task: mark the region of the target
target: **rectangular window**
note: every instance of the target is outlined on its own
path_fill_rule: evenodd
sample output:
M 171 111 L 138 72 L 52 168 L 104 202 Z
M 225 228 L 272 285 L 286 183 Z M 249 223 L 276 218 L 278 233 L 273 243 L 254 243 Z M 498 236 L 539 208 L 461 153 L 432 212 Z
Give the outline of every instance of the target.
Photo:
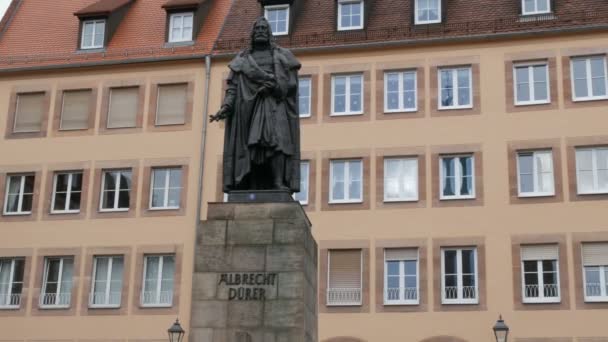
M 179 209 L 182 189 L 182 168 L 155 168 L 152 169 L 150 197 L 150 209 Z
M 169 42 L 185 42 L 193 40 L 193 17 L 194 17 L 192 12 L 187 12 L 183 13 L 175 13 L 170 15 L 170 23 Z
M 332 111 L 331 115 L 354 115 L 363 114 L 363 74 L 357 74 L 355 75 L 348 75 L 332 76 Z
M 4 211 L 4 215 L 24 215 L 31 214 L 33 201 L 34 192 L 35 176 L 32 174 L 15 174 L 11 175 L 8 175 L 6 179 L 6 187 Z
M 91 292 L 89 298 L 89 307 L 120 307 L 121 301 L 123 270 L 123 256 L 95 256 L 93 260 L 93 268 Z
M 310 77 L 301 77 L 299 80 L 298 94 L 299 98 L 298 100 L 299 108 L 299 117 L 311 117 L 311 94 L 312 88 L 311 90 L 312 85 Z
M 289 5 L 276 5 L 272 6 L 264 6 L 265 13 L 265 17 L 269 23 L 272 31 L 273 35 L 287 35 L 289 32 Z
M 60 123 L 60 130 L 77 130 L 89 128 L 89 116 L 92 98 L 92 89 L 86 89 L 84 90 L 72 90 L 63 92 L 62 101 L 62 109 Z
M 82 30 L 81 45 L 81 49 L 85 49 L 104 48 L 104 42 L 105 28 L 106 24 L 105 20 L 87 20 L 82 22 Z
M 578 194 L 593 194 L 608 193 L 608 147 L 595 147 L 591 148 L 576 148 L 577 189 Z
M 363 185 L 362 176 L 363 170 L 362 160 L 330 160 L 330 203 L 359 203 L 363 201 Z
M 474 157 L 471 155 L 465 155 L 463 156 L 444 156 L 440 157 L 440 199 L 466 199 L 475 198 L 474 169 Z
M 581 101 L 603 99 L 608 98 L 607 90 L 608 86 L 608 79 L 606 71 L 606 56 L 592 56 L 590 57 L 579 57 L 571 59 L 571 71 L 572 87 L 573 101 Z
M 308 205 L 309 189 L 309 181 L 310 161 L 302 161 L 300 164 L 300 192 L 293 194 L 295 200 L 300 202 L 301 205 Z
M 72 286 L 73 268 L 74 261 L 72 257 L 47 257 L 45 260 L 45 265 L 42 290 L 39 303 L 40 307 L 64 308 L 70 306 Z
M 522 285 L 523 303 L 543 303 L 560 302 L 558 251 L 558 245 L 538 245 L 536 246 L 521 246 L 521 252 L 523 281 Z
M 514 65 L 514 73 L 515 101 L 515 105 L 523 105 L 542 104 L 551 102 L 550 101 L 549 78 L 547 62 L 542 63 L 521 65 Z
M 109 105 L 107 121 L 107 128 L 123 128 L 136 127 L 139 101 L 139 87 L 126 87 L 124 88 L 111 88 L 110 91 Z
M 141 298 L 141 302 L 142 306 L 161 306 L 168 307 L 172 306 L 175 265 L 175 259 L 174 255 L 146 255 L 144 258 L 144 267 L 143 284 Z
M 584 243 L 582 246 L 582 260 L 584 269 L 583 273 L 585 288 L 585 301 L 590 302 L 604 302 L 608 301 L 608 243 Z
M 472 108 L 472 74 L 471 67 L 459 67 L 457 68 L 445 68 L 439 69 L 439 82 L 440 86 L 439 103 L 439 109 L 451 109 Z
M 442 259 L 442 304 L 478 304 L 478 284 L 476 248 L 444 248 L 441 255 Z
M 130 194 L 132 178 L 132 172 L 129 168 L 124 170 L 104 170 L 102 176 L 102 187 L 100 211 L 128 211 L 130 206 Z
M 411 112 L 417 110 L 417 73 L 414 69 L 413 71 L 393 72 L 388 72 L 384 74 L 385 84 L 384 100 L 385 106 L 384 111 L 388 113 L 393 112 Z
M 38 92 L 36 93 L 23 93 L 17 94 L 15 115 L 13 131 L 15 133 L 21 133 L 40 132 L 42 128 L 42 120 L 44 112 L 45 94 L 44 92 Z
M 82 185 L 83 171 L 76 171 L 74 172 L 63 172 L 55 173 L 54 178 L 51 213 L 77 213 L 80 211 L 80 207 L 82 191 Z
M 156 118 L 155 125 L 181 125 L 185 124 L 188 99 L 188 84 L 167 84 L 167 85 L 158 85 Z
M 384 253 L 385 259 L 385 272 L 384 305 L 416 305 L 419 303 L 418 262 L 418 250 L 414 248 L 406 249 L 385 249 Z
M 356 306 L 362 304 L 362 250 L 331 250 L 328 254 L 328 274 L 327 297 L 327 306 Z
M 418 159 L 414 157 L 415 158 L 384 158 L 384 201 L 387 202 L 410 201 L 418 201 Z
M 22 258 L 0 258 L 0 309 L 14 309 L 20 307 L 22 290 L 23 288 L 24 272 L 25 260 Z
M 528 151 L 524 152 L 518 152 L 517 157 L 518 181 L 519 197 L 550 196 L 555 195 L 554 186 L 553 164 L 552 155 L 552 151 Z
M 543 14 L 551 12 L 550 4 L 550 0 L 522 0 L 522 14 L 525 15 Z
M 441 0 L 415 0 L 415 24 L 423 24 L 440 23 L 441 21 L 442 10 L 441 5 Z
M 362 0 L 338 0 L 338 30 L 348 30 L 361 29 L 363 28 L 364 8 Z

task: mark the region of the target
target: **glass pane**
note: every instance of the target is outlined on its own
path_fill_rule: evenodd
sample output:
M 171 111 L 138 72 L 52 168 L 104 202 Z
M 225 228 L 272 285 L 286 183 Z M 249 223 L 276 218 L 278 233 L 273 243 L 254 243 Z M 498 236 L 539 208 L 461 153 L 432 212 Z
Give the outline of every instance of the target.
M 413 260 L 407 260 L 409 261 L 404 261 L 405 265 L 404 264 L 405 270 L 405 275 L 409 275 L 413 276 L 417 275 L 417 262 Z
M 105 172 L 104 175 L 104 190 L 114 190 L 116 187 L 117 172 Z
M 72 177 L 71 190 L 74 191 L 81 191 L 82 189 L 82 173 L 72 173 Z
M 33 198 L 33 194 L 24 194 L 22 200 L 22 204 L 21 211 L 24 212 L 30 212 L 32 209 Z
M 605 96 L 606 94 L 606 80 L 604 76 L 597 78 L 592 78 L 592 95 L 595 96 Z
M 399 277 L 394 276 L 390 276 L 388 277 L 387 278 L 387 287 L 390 288 L 399 288 Z
M 535 12 L 535 1 L 537 0 L 524 0 L 524 12 L 527 13 Z
M 457 251 L 453 250 L 448 250 L 444 251 L 444 270 L 446 274 L 455 274 L 457 271 Z
M 156 279 L 158 278 L 159 266 L 159 257 L 157 256 L 149 256 L 147 257 L 146 258 L 146 270 L 145 279 L 149 280 L 150 279 Z
M 107 275 L 109 267 L 109 258 L 98 257 L 100 258 L 95 258 L 96 262 L 96 268 L 95 281 L 104 281 L 107 279 Z
M 547 83 L 543 81 L 539 81 L 541 82 L 535 82 L 534 85 L 535 100 L 538 101 L 543 101 L 548 99 L 548 94 Z
M 129 208 L 130 204 L 130 194 L 129 190 L 124 190 L 119 192 L 118 204 L 118 208 L 123 208 L 121 209 Z
M 174 267 L 174 257 L 172 256 L 164 256 L 163 259 L 163 263 L 162 278 L 165 279 L 173 279 Z
M 520 102 L 525 102 L 530 101 L 530 91 L 529 84 L 525 83 L 527 84 L 517 84 L 516 88 L 517 96 L 517 101 Z
M 463 106 L 471 105 L 469 104 L 471 103 L 470 96 L 470 88 L 459 88 L 458 97 L 458 105 Z
M 548 0 L 537 0 L 537 11 L 542 12 L 547 12 L 549 11 L 548 4 Z
M 82 192 L 73 192 L 71 193 L 70 202 L 68 208 L 70 210 L 78 210 L 80 209 L 81 193 Z
M 460 158 L 459 159 L 463 177 L 464 176 L 472 176 L 473 171 L 472 170 L 473 158 L 471 157 L 462 157 Z
M 473 275 L 463 275 L 462 279 L 463 285 L 463 286 L 468 287 L 472 287 L 476 286 L 475 281 L 475 276 Z M 468 298 L 474 298 L 474 296 L 470 297 Z M 467 298 L 466 296 L 465 298 Z
M 164 205 L 164 193 L 165 193 L 163 189 L 154 189 L 152 193 L 152 207 L 156 208 L 165 206 Z
M 24 276 L 24 271 L 25 261 L 22 259 L 16 259 L 15 262 L 13 280 L 13 282 L 23 282 Z
M 57 174 L 56 177 L 56 191 L 61 192 L 66 192 L 68 187 L 68 182 L 69 174 Z
M 554 260 L 543 260 L 542 262 L 543 268 L 543 272 L 556 272 L 557 270 L 557 262 Z
M 600 77 L 605 77 L 604 58 L 591 58 L 590 60 L 591 72 L 591 77 L 593 78 Z
M 556 285 L 557 283 L 557 273 L 553 272 L 549 273 L 543 272 L 543 281 L 545 285 Z
M 524 282 L 525 280 L 525 285 L 538 285 L 538 274 L 536 273 L 526 273 L 525 275 Z
M 399 275 L 400 262 L 398 261 L 388 261 L 386 262 L 387 266 L 387 274 L 390 275 Z
M 53 206 L 53 210 L 57 211 L 61 211 L 65 210 L 65 206 L 67 197 L 67 194 L 65 193 L 56 193 L 55 196 L 55 201 Z
M 593 154 L 592 150 L 577 150 L 576 153 L 576 157 L 577 169 L 580 170 L 593 170 Z
M 179 188 L 175 188 L 177 189 L 170 189 L 169 191 L 168 206 L 171 207 L 179 207 L 180 205 L 181 189 Z
M 20 193 L 21 183 L 21 176 L 9 176 L 8 193 L 11 194 L 18 194 Z
M 124 171 L 120 173 L 120 190 L 127 190 L 131 188 L 131 172 L 129 171 L 126 172 Z
M 458 79 L 458 87 L 461 88 L 469 88 L 469 73 L 470 69 L 458 69 L 457 73 Z
M 105 209 L 110 209 L 114 208 L 115 202 L 115 195 L 114 191 L 104 191 L 102 197 L 102 208 Z
M 528 261 L 524 261 L 524 272 L 537 272 L 538 270 L 538 265 L 537 261 L 533 261 L 527 260 Z
M 583 59 L 572 60 L 573 76 L 574 77 L 575 95 L 577 97 L 587 97 L 588 95 L 587 84 L 586 61 Z
M 462 272 L 466 274 L 470 274 L 475 273 L 475 255 L 473 250 L 462 250 Z
M 530 82 L 528 68 L 530 68 L 526 66 L 524 67 L 518 67 L 514 70 L 516 70 L 515 77 L 516 75 L 516 83 L 519 84 L 527 84 Z
M 536 65 L 538 66 L 533 66 L 533 74 L 534 82 L 541 82 L 546 83 L 547 79 L 547 65 Z
M 34 176 L 30 175 L 26 176 L 25 175 L 24 192 L 24 193 L 28 194 L 33 194 L 34 190 Z
M 356 200 L 360 199 L 362 198 L 361 191 L 361 181 L 352 181 L 349 185 L 349 199 Z
M 405 276 L 404 279 L 405 287 L 408 288 L 416 288 L 417 286 L 417 281 L 416 276 Z
M 153 171 L 153 188 L 159 189 L 160 188 L 165 188 L 166 180 L 167 175 L 168 171 L 164 169 L 158 169 Z

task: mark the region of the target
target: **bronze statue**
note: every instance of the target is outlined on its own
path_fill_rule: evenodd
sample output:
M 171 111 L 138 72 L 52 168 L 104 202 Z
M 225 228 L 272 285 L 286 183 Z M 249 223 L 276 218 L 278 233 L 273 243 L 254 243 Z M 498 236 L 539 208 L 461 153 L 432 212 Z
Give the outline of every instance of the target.
M 251 35 L 251 46 L 238 54 L 229 65 L 231 71 L 227 81 L 227 88 L 223 104 L 218 112 L 211 116 L 211 122 L 226 119 L 223 162 L 223 187 L 225 193 L 235 190 L 283 190 L 298 193 L 300 185 L 300 136 L 298 106 L 298 70 L 302 66 L 290 51 L 280 47 L 274 43 L 270 26 L 266 19 L 262 17 L 255 21 Z

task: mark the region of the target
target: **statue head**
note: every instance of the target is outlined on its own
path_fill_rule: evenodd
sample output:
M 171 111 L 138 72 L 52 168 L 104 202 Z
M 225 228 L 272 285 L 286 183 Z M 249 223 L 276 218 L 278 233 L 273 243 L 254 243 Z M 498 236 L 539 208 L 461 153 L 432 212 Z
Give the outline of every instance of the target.
M 273 37 L 271 28 L 268 22 L 265 17 L 259 17 L 255 22 L 252 29 L 251 36 L 252 43 L 252 47 L 257 44 L 267 45 L 271 42 Z

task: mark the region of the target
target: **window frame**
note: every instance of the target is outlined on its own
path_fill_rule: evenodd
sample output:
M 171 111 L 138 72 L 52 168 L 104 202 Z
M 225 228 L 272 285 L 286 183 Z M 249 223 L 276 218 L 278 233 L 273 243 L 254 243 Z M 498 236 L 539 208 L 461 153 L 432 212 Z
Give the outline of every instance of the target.
M 604 190 L 599 190 L 599 181 L 597 161 L 597 150 L 606 150 L 608 154 L 608 146 L 594 146 L 592 147 L 579 147 L 575 148 L 575 166 L 577 189 L 577 195 L 583 195 L 608 194 L 608 187 Z M 581 151 L 591 151 L 592 155 L 592 166 L 594 189 L 597 190 L 585 192 L 581 191 L 580 187 L 581 181 L 581 177 L 579 167 L 579 160 L 578 153 Z
M 195 23 L 194 21 L 195 15 L 193 11 L 179 11 L 181 12 L 169 13 L 169 24 L 167 38 L 167 43 L 178 43 L 193 42 L 195 37 L 194 36 L 194 31 Z M 190 39 L 178 38 L 180 39 L 173 39 L 173 33 L 175 18 L 179 16 L 182 17 L 182 24 L 180 28 L 183 37 L 184 26 L 183 22 L 184 18 L 188 15 L 192 17 L 192 26 L 191 30 L 192 30 Z
M 479 304 L 479 299 L 480 295 L 479 288 L 479 270 L 478 252 L 477 247 L 441 247 L 441 304 L 453 305 L 454 304 L 467 304 L 465 305 Z M 464 286 L 462 285 L 463 281 L 462 279 L 464 275 L 462 271 L 462 250 L 469 250 L 473 251 L 474 258 L 475 292 L 476 295 L 474 299 L 468 299 L 462 298 L 461 299 Z M 445 251 L 456 251 L 456 255 L 457 267 L 456 272 L 458 297 L 461 298 L 452 299 L 445 298 Z
M 53 257 L 45 257 L 43 279 L 40 298 L 39 301 L 39 308 L 52 308 L 56 309 L 69 308 L 72 303 L 71 297 L 73 293 L 74 289 L 73 287 L 74 283 L 73 278 L 69 280 L 71 284 L 71 290 L 68 297 L 69 301 L 68 304 L 43 304 L 44 297 L 47 294 L 46 289 L 48 282 L 48 274 L 51 260 L 56 259 L 60 261 L 57 280 L 57 291 L 55 292 L 56 298 L 55 303 L 61 298 L 57 295 L 61 294 L 61 289 L 63 281 L 64 273 L 64 262 L 69 259 L 73 260 L 72 261 L 72 274 L 74 274 L 75 261 L 73 257 L 61 256 Z
M 80 213 L 80 209 L 82 204 L 82 200 L 84 175 L 84 171 L 61 171 L 59 172 L 55 172 L 53 176 L 53 186 L 52 190 L 51 199 L 50 214 L 75 214 Z M 68 179 L 66 195 L 66 202 L 64 208 L 66 207 L 69 209 L 59 210 L 55 210 L 55 203 L 57 191 L 57 179 L 59 175 L 69 175 Z M 70 210 L 69 207 L 71 196 L 74 191 L 71 190 L 72 181 L 74 174 L 81 174 L 81 188 L 80 190 L 81 198 L 78 210 Z
M 286 31 L 278 32 L 272 31 L 273 36 L 281 36 L 288 35 L 290 30 L 290 5 L 288 4 L 279 4 L 277 5 L 270 5 L 264 6 L 264 16 L 268 21 L 268 12 L 271 11 L 275 11 L 286 10 Z
M 330 116 L 337 116 L 335 117 L 344 116 L 359 115 L 363 115 L 365 110 L 364 103 L 364 98 L 365 94 L 364 83 L 365 82 L 363 73 L 353 73 L 351 74 L 336 74 L 331 76 L 331 103 Z M 342 77 L 346 78 L 345 89 L 345 112 L 335 112 L 335 81 L 337 77 Z M 352 93 L 351 92 L 351 79 L 354 77 L 360 77 L 361 81 L 361 111 L 354 111 L 350 110 L 350 105 Z
M 584 288 L 583 293 L 585 303 L 586 302 L 608 302 L 608 265 L 585 266 L 583 263 L 582 267 L 583 279 L 583 284 Z M 587 293 L 587 281 L 586 268 L 589 267 L 596 267 L 599 269 L 600 277 L 599 276 L 600 282 L 600 287 L 603 294 L 599 296 L 589 296 Z
M 570 58 L 570 71 L 572 99 L 573 102 L 579 102 L 599 100 L 603 100 L 608 99 L 608 64 L 606 55 L 592 55 L 588 56 L 578 56 Z M 591 73 L 591 60 L 598 57 L 602 58 L 604 66 L 604 84 L 606 93 L 602 96 L 592 96 L 593 88 L 592 81 L 593 77 Z M 574 62 L 577 60 L 584 60 L 586 68 L 585 77 L 587 85 L 586 89 L 588 96 L 582 97 L 576 97 L 574 66 Z
M 474 98 L 473 81 L 472 66 L 468 65 L 469 66 L 453 66 L 439 67 L 437 72 L 438 84 L 438 110 L 468 109 L 473 109 Z M 446 70 L 449 70 L 452 74 L 453 103 L 459 102 L 457 105 L 447 106 L 442 105 L 442 84 L 441 73 Z M 468 72 L 468 79 L 469 93 L 470 104 L 466 105 L 460 105 L 459 100 L 458 73 L 459 70 L 465 69 L 466 68 Z
M 551 103 L 551 87 L 550 80 L 549 65 L 547 61 L 539 61 L 537 62 L 530 62 L 514 63 L 512 72 L 513 72 L 513 81 L 514 106 L 520 106 L 533 105 L 546 104 Z M 534 84 L 536 83 L 536 79 L 534 77 L 534 66 L 544 66 L 546 69 L 546 82 L 547 100 L 535 100 L 535 91 Z M 530 96 L 530 100 L 526 101 L 518 101 L 518 88 L 517 69 L 519 68 L 526 68 L 528 72 L 528 89 Z
M 388 261 L 399 261 L 399 276 L 400 290 L 406 288 L 401 286 L 403 282 L 403 278 L 406 277 L 405 268 L 405 262 L 410 260 L 386 260 L 386 252 L 387 248 L 384 248 L 383 252 L 384 272 L 383 302 L 384 306 L 405 305 L 419 305 L 420 301 L 420 252 L 419 248 L 415 248 L 417 255 L 415 263 L 416 265 L 416 299 L 412 300 L 402 299 L 400 294 L 400 300 L 390 300 L 387 298 L 388 290 Z M 389 248 L 392 249 L 415 249 L 413 248 Z
M 33 92 L 19 92 L 15 94 L 15 110 L 13 114 L 12 131 L 11 133 L 17 135 L 21 134 L 44 133 L 46 132 L 46 128 L 44 122 L 48 114 L 48 109 L 43 108 L 40 119 L 40 130 L 17 130 L 18 119 L 19 111 L 19 107 L 21 103 L 20 98 L 22 96 L 32 96 L 41 95 L 46 98 L 48 95 L 46 91 L 35 91 Z
M 348 159 L 334 159 L 330 160 L 329 185 L 329 204 L 342 204 L 363 203 L 364 178 L 363 172 L 364 170 L 363 159 L 350 158 Z M 350 172 L 350 162 L 359 162 L 361 169 L 361 188 L 360 192 L 361 194 L 361 198 L 355 199 L 351 199 L 350 196 L 348 177 Z M 334 162 L 342 162 L 346 163 L 344 169 L 345 170 L 344 177 L 344 200 L 337 200 L 333 199 L 333 186 Z
M 103 49 L 105 46 L 106 35 L 107 31 L 108 21 L 104 18 L 100 19 L 90 19 L 82 20 L 81 28 L 80 45 L 80 50 L 88 50 Z M 88 24 L 93 24 L 93 28 L 92 39 L 91 45 L 85 45 L 85 26 Z M 96 30 L 97 24 L 101 24 L 99 23 L 103 23 L 103 36 L 101 45 L 95 45 L 95 40 Z
M 531 150 L 517 151 L 516 154 L 517 184 L 518 197 L 543 197 L 554 196 L 556 192 L 555 175 L 555 168 L 553 155 L 553 151 L 549 149 L 541 149 L 537 150 Z M 537 169 L 537 164 L 534 162 L 536 154 L 550 153 L 551 166 L 552 186 L 552 191 L 548 192 L 544 192 L 538 191 L 539 173 Z M 533 171 L 532 171 L 534 191 L 530 192 L 521 192 L 521 180 L 520 157 L 523 154 L 531 154 L 533 159 Z
M 137 186 L 132 183 L 133 179 L 133 169 L 128 168 L 120 169 L 106 169 L 102 170 L 101 175 L 101 186 L 99 206 L 98 210 L 101 212 L 126 212 L 130 210 L 132 204 L 132 200 L 131 196 L 134 186 Z M 117 181 L 113 190 L 111 190 L 114 194 L 114 208 L 103 208 L 103 198 L 105 186 L 105 175 L 109 172 L 118 172 L 120 173 Z M 129 208 L 117 208 L 119 200 L 120 191 L 121 177 L 123 172 L 129 172 L 131 176 L 131 187 L 127 190 L 129 190 Z
M 364 28 L 365 12 L 364 0 L 338 0 L 338 11 L 337 9 L 338 14 L 337 23 L 338 25 L 337 30 L 340 31 L 359 30 Z M 358 26 L 346 26 L 342 25 L 342 6 L 345 4 L 359 4 L 360 8 L 361 24 Z
M 305 177 L 304 178 L 301 172 L 300 177 L 301 181 L 305 179 L 306 179 L 307 188 L 306 199 L 302 201 L 303 200 L 297 200 L 296 194 L 300 194 L 295 192 L 292 196 L 295 200 L 299 202 L 302 206 L 308 205 L 310 200 L 309 195 L 310 197 L 310 172 L 311 162 L 308 160 L 302 160 L 300 163 L 300 169 L 304 163 L 305 164 L 307 165 L 307 172 Z
M 387 203 L 406 202 L 415 202 L 419 201 L 420 194 L 419 187 L 420 189 L 419 164 L 419 157 L 415 156 L 403 157 L 383 157 L 383 194 L 383 202 Z M 386 193 L 387 185 L 386 187 L 387 173 L 388 168 L 386 163 L 390 160 L 414 160 L 416 163 L 415 181 L 416 187 L 416 196 L 411 198 L 404 197 L 400 197 L 395 199 L 391 199 L 386 197 Z
M 521 260 L 521 281 L 522 301 L 524 304 L 549 303 L 557 303 L 561 302 L 561 296 L 562 294 L 560 280 L 561 278 L 559 262 L 559 254 L 557 259 L 533 260 Z M 548 260 L 555 261 L 556 266 L 557 288 L 558 296 L 554 297 L 545 297 L 544 292 L 539 289 L 544 289 L 544 276 L 543 278 L 544 269 L 542 263 Z M 526 261 L 533 261 L 537 263 L 537 269 L 536 274 L 538 278 L 539 293 L 539 297 L 527 297 L 525 288 L 526 284 L 525 275 L 526 275 L 524 263 Z
M 395 113 L 414 112 L 418 112 L 418 73 L 416 69 L 409 69 L 411 70 L 389 71 L 384 71 L 384 113 Z M 388 76 L 392 74 L 398 74 L 398 85 L 399 103 L 397 109 L 389 109 L 388 106 Z M 403 96 L 404 93 L 409 90 L 404 89 L 405 87 L 405 74 L 413 74 L 414 76 L 414 107 L 410 108 L 405 107 Z
M 351 302 L 342 304 L 338 303 L 330 303 L 329 297 L 330 291 L 328 290 L 333 289 L 330 285 L 331 273 L 330 274 L 331 266 L 331 252 L 341 251 L 341 249 L 329 249 L 327 255 L 327 282 L 326 287 L 327 291 L 325 304 L 329 307 L 338 307 L 361 306 L 363 303 L 363 265 L 363 249 L 354 249 L 359 251 L 360 259 L 360 299 L 361 299 L 359 303 Z
M 122 288 L 124 280 L 124 262 L 125 258 L 121 255 L 94 255 L 93 258 L 93 269 L 91 275 L 91 283 L 88 304 L 88 308 L 120 308 L 122 303 Z M 104 292 L 106 296 L 106 303 L 102 304 L 94 304 L 93 301 L 95 290 L 95 285 L 96 281 L 97 263 L 98 258 L 108 258 L 108 268 L 106 277 L 105 281 L 106 285 L 106 289 Z M 121 284 L 119 300 L 119 304 L 110 304 L 110 293 L 112 277 L 112 272 L 114 260 L 119 258 L 123 260 L 123 271 L 120 278 Z
M 298 105 L 298 113 L 300 118 L 310 118 L 312 115 L 312 92 L 313 94 L 312 85 L 312 77 L 310 76 L 301 76 L 299 79 L 299 84 L 304 80 L 306 80 L 309 84 L 309 93 L 307 96 L 308 109 L 308 113 L 304 113 L 304 114 L 300 113 Z M 298 103 L 300 103 L 302 95 L 301 95 L 299 91 L 300 87 L 298 87 Z
M 552 2 L 551 0 L 534 0 L 535 10 L 531 12 L 526 12 L 525 3 L 526 0 L 521 0 L 521 10 L 522 16 L 548 14 L 552 13 L 553 10 L 551 6 Z M 547 11 L 539 11 L 538 8 L 538 2 L 541 1 L 546 1 L 547 3 Z
M 468 154 L 453 154 L 439 155 L 439 176 L 440 180 L 439 185 L 439 200 L 451 200 L 474 199 L 476 198 L 476 183 L 475 160 L 475 155 L 472 153 Z M 460 195 L 447 196 L 443 194 L 443 191 L 445 183 L 445 177 L 443 167 L 443 158 L 465 158 L 467 157 L 471 158 L 471 195 Z M 460 192 L 462 176 L 461 174 L 460 163 L 456 163 L 454 171 L 455 183 L 455 189 Z
M 421 0 L 415 0 L 414 3 L 414 24 L 417 25 L 433 24 L 442 22 L 443 9 L 442 8 L 442 2 L 441 0 L 437 0 L 438 2 L 438 19 L 434 20 L 419 20 L 418 14 L 419 2 Z
M 20 309 L 21 305 L 22 296 L 25 285 L 25 259 L 21 257 L 1 257 L 0 261 L 5 260 L 10 260 L 11 264 L 10 265 L 8 284 L 6 293 L 0 293 L 0 296 L 6 296 L 6 300 L 4 302 L 0 302 L 0 310 L 15 309 Z M 21 282 L 15 281 L 16 262 L 19 260 L 23 261 L 22 265 L 24 269 L 23 270 L 23 278 Z M 13 293 L 13 286 L 17 283 L 21 283 L 22 288 L 21 293 L 17 294 Z M 6 304 L 6 302 L 10 302 L 12 296 L 19 296 L 18 304 Z M 0 271 L 2 268 L 0 266 Z
M 140 297 L 140 305 L 143 307 L 157 307 L 161 308 L 172 307 L 175 293 L 175 265 L 176 267 L 175 258 L 176 256 L 173 254 L 147 254 L 143 256 L 144 260 L 142 275 L 142 283 Z M 145 295 L 144 295 L 146 288 L 145 286 L 148 262 L 148 257 L 159 257 L 159 270 L 156 282 L 155 296 L 157 297 L 157 302 L 153 303 L 145 303 L 144 301 Z M 172 275 L 173 289 L 171 295 L 171 302 L 167 304 L 160 303 L 160 298 L 162 290 L 163 269 L 164 265 L 164 257 L 174 257 L 174 271 Z
M 6 176 L 5 187 L 4 203 L 3 214 L 5 216 L 18 216 L 31 215 L 33 212 L 35 203 L 36 185 L 35 174 L 31 173 L 19 173 L 15 174 L 10 174 Z M 10 181 L 12 177 L 20 177 L 20 185 L 18 201 L 18 211 L 12 212 L 8 212 L 8 201 L 10 186 Z M 23 211 L 23 199 L 26 194 L 24 189 L 25 187 L 26 177 L 33 177 L 33 191 L 31 194 L 32 196 L 32 209 L 28 211 Z M 26 193 L 29 195 L 31 193 Z
M 181 207 L 181 197 L 183 189 L 183 167 L 152 167 L 150 174 L 150 183 L 148 209 L 156 211 L 169 210 L 179 210 Z M 163 198 L 163 207 L 153 207 L 154 182 L 155 172 L 158 171 L 166 172 L 165 183 L 162 189 L 164 193 Z M 179 188 L 180 190 L 179 194 L 180 202 L 178 206 L 168 206 L 169 198 L 169 193 L 171 189 L 177 189 L 174 187 L 170 187 L 170 180 L 171 172 L 176 170 L 180 171 L 180 184 Z

